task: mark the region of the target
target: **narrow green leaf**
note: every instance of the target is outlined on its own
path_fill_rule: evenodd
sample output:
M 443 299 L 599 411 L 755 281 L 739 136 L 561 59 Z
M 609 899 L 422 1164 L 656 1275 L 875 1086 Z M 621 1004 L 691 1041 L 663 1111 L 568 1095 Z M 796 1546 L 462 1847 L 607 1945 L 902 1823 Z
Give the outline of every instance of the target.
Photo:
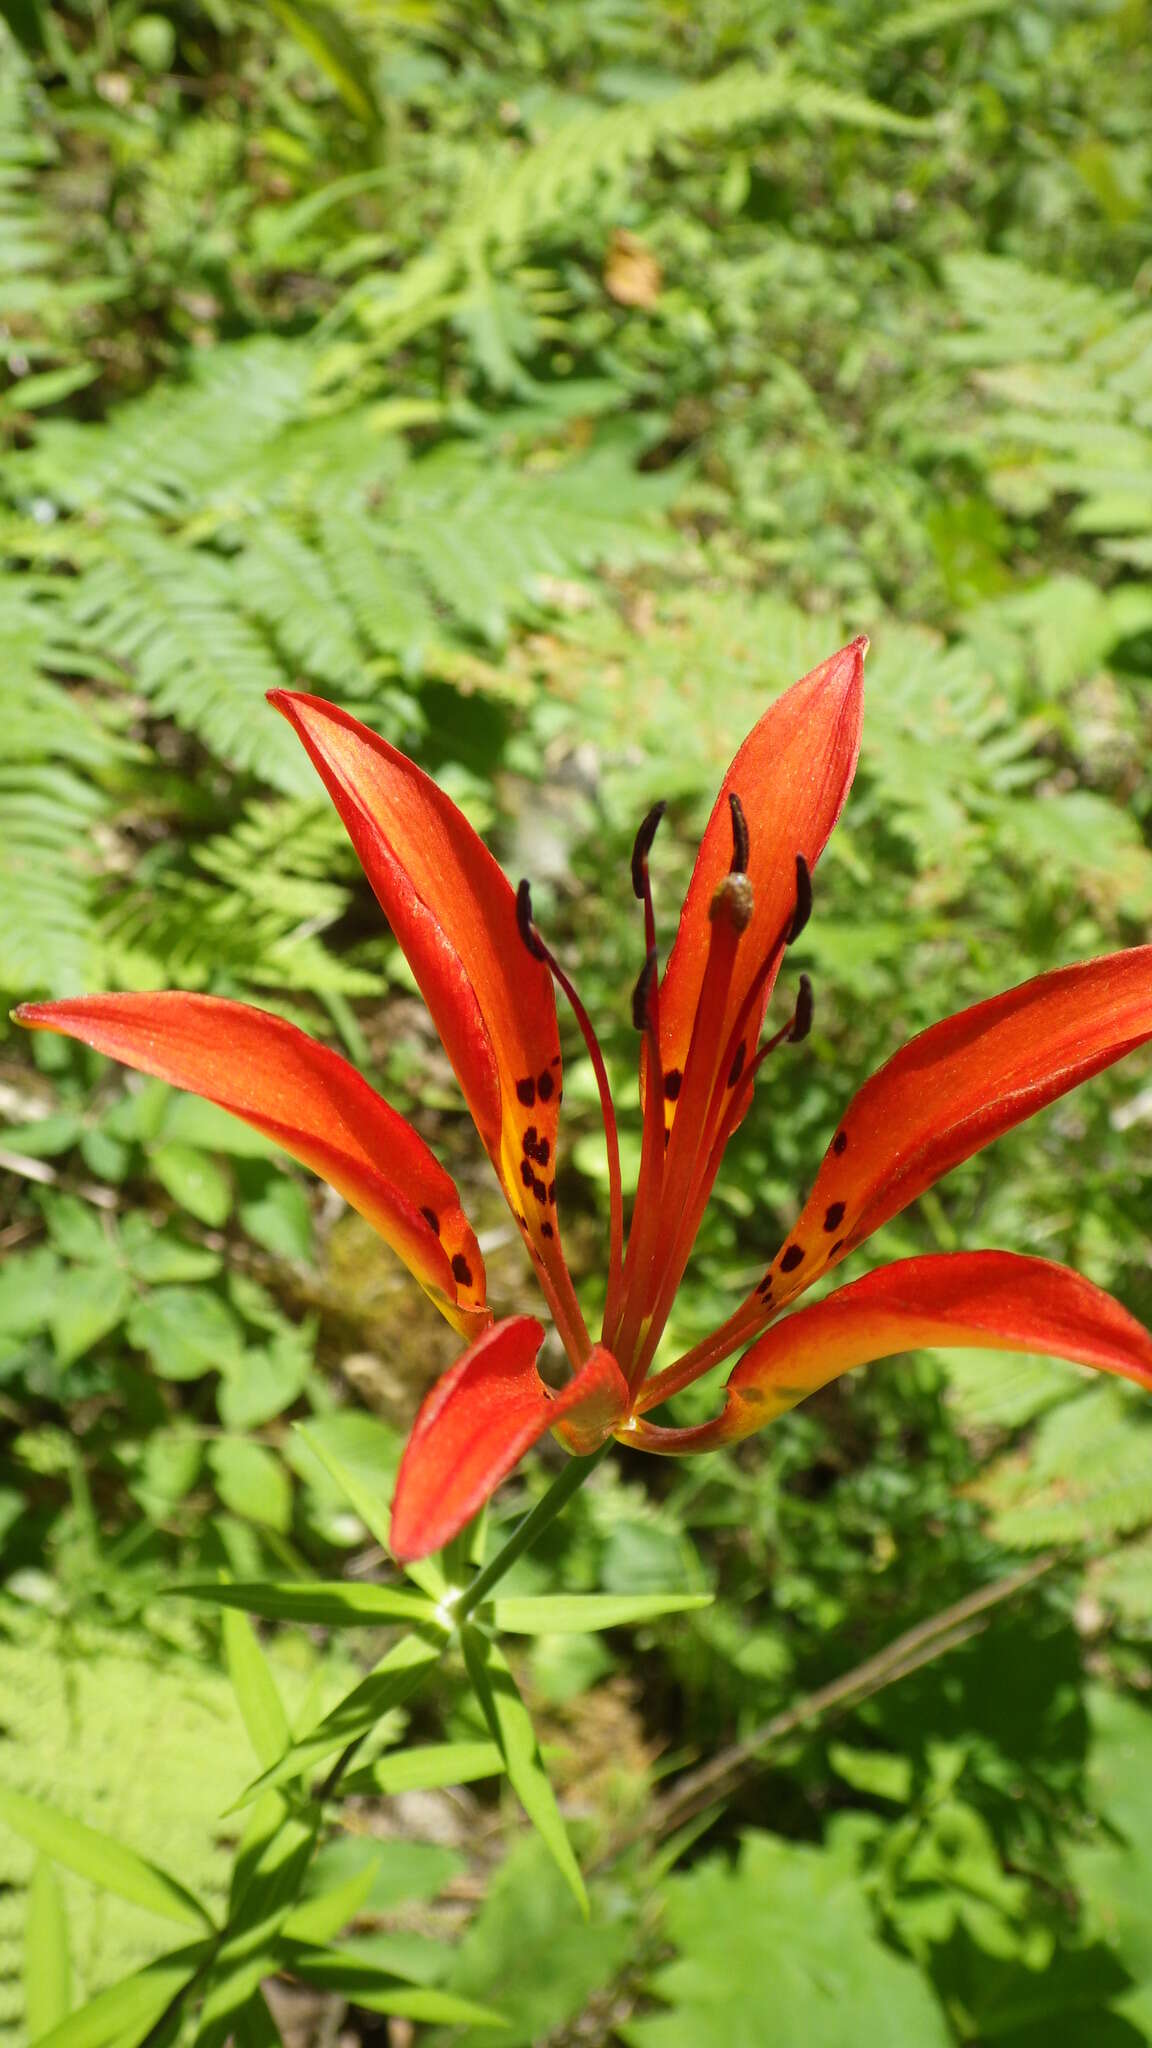
M 297 1425 L 296 1433 L 334 1481 L 386 1554 L 390 1555 L 389 1520 L 388 1503 L 380 1498 L 349 1464 L 330 1449 L 318 1429 Z M 439 1600 L 447 1590 L 447 1584 L 439 1567 L 431 1558 L 404 1566 L 408 1575 L 432 1600 Z
M 37 1861 L 28 1891 L 24 1963 L 25 2013 L 27 2036 L 33 2043 L 65 2019 L 71 2010 L 71 1970 L 66 1907 L 53 1864 L 41 1854 Z
M 466 1625 L 460 1636 L 466 1667 L 494 1740 L 502 1754 L 509 1778 L 527 1815 L 540 1834 L 585 1915 L 589 1913 L 588 1895 L 539 1752 L 534 1726 L 519 1693 L 507 1663 L 497 1646 L 474 1628 Z
M 229 1675 L 246 1729 L 259 1763 L 266 1769 L 277 1762 L 290 1745 L 291 1733 L 275 1681 L 256 1635 L 244 1614 L 228 1609 L 223 1617 L 223 1639 Z
M 378 1860 L 370 1860 L 350 1877 L 301 1905 L 289 1915 L 282 1929 L 285 1938 L 307 1944 L 327 1944 L 348 1925 L 368 1900 L 377 1878 Z
M 416 1636 L 407 1636 L 309 1733 L 300 1738 L 280 1761 L 249 1786 L 235 1806 L 241 1806 L 261 1793 L 295 1777 L 371 1731 L 386 1712 L 405 1702 L 442 1655 L 442 1645 L 429 1643 Z
M 117 1841 L 48 1806 L 0 1786 L 0 1819 L 49 1857 L 97 1885 L 165 1917 L 200 1929 L 213 1926 L 207 1910 L 174 1878 Z
M 286 1915 L 294 1909 L 309 1866 L 313 1858 L 321 1817 L 316 1804 L 301 1804 L 294 1813 L 278 1795 L 269 1793 L 256 1805 L 236 1859 L 230 1892 L 226 1948 L 221 1951 L 225 1960 L 236 1954 L 248 1954 L 254 1945 L 264 1945 Z
M 433 1988 L 401 1989 L 376 1992 L 359 1991 L 354 2000 L 368 2010 L 419 2023 L 504 2028 L 510 2023 L 498 2012 L 452 1993 Z
M 283 2048 L 282 2036 L 261 1991 L 257 1992 L 236 2016 L 234 2031 L 236 2048 Z
M 282 1928 L 294 1909 L 315 1849 L 321 1818 L 320 1808 L 313 1803 L 282 1815 L 279 1826 L 267 1834 L 230 1911 L 227 1932 L 206 1975 L 195 2048 L 222 2048 L 232 2037 L 237 2018 L 265 1980 L 282 1966 Z
M 508 2023 L 492 2009 L 432 1988 L 414 1988 L 396 1981 L 390 1972 L 351 1949 L 293 1949 L 287 1961 L 292 1973 L 319 1987 L 335 1991 L 363 2009 L 431 2024 L 495 2026 L 502 2027 Z
M 195 2032 L 196 2048 L 222 2048 L 233 2040 L 237 2019 L 259 1991 L 263 1981 L 276 1973 L 281 1963 L 281 1948 L 278 1940 L 270 1939 L 253 1946 L 241 1955 L 223 1955 L 217 1960 L 206 1983 Z
M 366 1771 L 346 1780 L 347 1790 L 373 1790 L 388 1796 L 410 1791 L 458 1786 L 502 1773 L 505 1767 L 502 1753 L 494 1742 L 462 1741 L 409 1748 L 385 1756 L 372 1763 Z
M 33 2043 L 33 2048 L 111 2048 L 111 2044 L 138 2043 L 162 2016 L 171 2002 L 192 1979 L 210 1951 L 204 1943 L 173 1952 L 108 1988 Z
M 331 1626 L 370 1626 L 400 1620 L 433 1622 L 436 1608 L 426 1596 L 401 1589 L 338 1581 L 299 1583 L 250 1582 L 182 1585 L 171 1590 L 185 1597 L 206 1601 L 272 1620 Z
M 373 66 L 367 49 L 356 37 L 344 17 L 318 0 L 269 0 L 273 12 L 329 78 L 349 108 L 367 127 L 379 125 L 381 115 L 371 84 Z
M 691 1611 L 711 1605 L 713 1595 L 706 1593 L 674 1592 L 653 1592 L 621 1595 L 602 1593 L 579 1595 L 513 1596 L 497 1598 L 491 1606 L 495 1625 L 502 1632 L 518 1634 L 569 1633 L 587 1632 L 645 1622 L 669 1613 Z

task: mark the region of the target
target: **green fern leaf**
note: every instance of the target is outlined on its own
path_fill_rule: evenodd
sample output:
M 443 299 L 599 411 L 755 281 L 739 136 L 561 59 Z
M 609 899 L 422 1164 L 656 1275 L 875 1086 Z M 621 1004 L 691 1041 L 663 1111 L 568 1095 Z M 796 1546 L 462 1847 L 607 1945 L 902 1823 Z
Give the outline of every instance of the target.
M 263 701 L 267 691 L 291 682 L 266 636 L 244 615 L 242 585 L 233 564 L 167 539 L 149 528 L 123 523 L 104 534 L 105 557 L 69 596 L 68 609 L 79 635 L 123 663 L 153 706 L 233 768 L 254 774 L 284 790 L 304 792 L 312 784 L 307 762 L 290 732 L 269 716 Z

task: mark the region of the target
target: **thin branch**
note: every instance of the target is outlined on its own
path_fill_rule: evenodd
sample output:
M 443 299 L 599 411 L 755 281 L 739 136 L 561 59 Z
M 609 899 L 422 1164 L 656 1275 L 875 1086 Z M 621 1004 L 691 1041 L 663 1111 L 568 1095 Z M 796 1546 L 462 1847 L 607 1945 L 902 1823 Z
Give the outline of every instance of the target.
M 650 1808 L 643 1822 L 615 1841 L 593 1868 L 613 1861 L 625 1849 L 644 1839 L 661 1840 L 734 1788 L 735 1783 L 763 1767 L 765 1753 L 796 1732 L 831 1713 L 856 1705 L 981 1633 L 993 1609 L 1029 1587 L 1059 1562 L 1057 1554 L 1045 1554 L 1002 1578 L 981 1587 L 905 1632 L 861 1664 L 772 1717 L 742 1740 L 718 1752 L 709 1762 L 679 1778 L 669 1791 Z

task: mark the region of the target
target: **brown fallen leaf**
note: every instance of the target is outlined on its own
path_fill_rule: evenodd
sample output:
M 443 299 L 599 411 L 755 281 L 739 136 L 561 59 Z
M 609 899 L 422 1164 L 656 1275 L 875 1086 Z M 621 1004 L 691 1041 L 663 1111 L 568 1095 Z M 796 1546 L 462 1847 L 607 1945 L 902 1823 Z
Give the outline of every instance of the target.
M 613 234 L 604 266 L 603 281 L 608 294 L 620 304 L 645 309 L 651 307 L 659 297 L 662 281 L 661 267 L 651 250 L 636 236 L 626 229 L 616 229 Z

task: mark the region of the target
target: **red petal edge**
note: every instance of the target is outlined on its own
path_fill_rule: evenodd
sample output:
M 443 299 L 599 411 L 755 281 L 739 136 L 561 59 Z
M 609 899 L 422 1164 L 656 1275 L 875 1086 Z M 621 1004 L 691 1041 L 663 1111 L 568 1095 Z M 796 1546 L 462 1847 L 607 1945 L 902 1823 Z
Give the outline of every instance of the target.
M 392 1506 L 391 1541 L 395 1557 L 405 1563 L 438 1551 L 468 1523 L 531 1446 L 566 1416 L 575 1427 L 571 1448 L 590 1452 L 609 1435 L 627 1405 L 627 1386 L 612 1355 L 598 1346 L 567 1386 L 552 1393 L 539 1377 L 535 1362 L 546 1332 L 534 1317 L 513 1317 L 494 1324 L 437 1382 L 420 1408 L 401 1462 Z
M 1152 946 L 1143 946 L 1051 971 L 932 1025 L 904 1045 L 862 1086 L 845 1111 L 805 1206 L 773 1268 L 773 1302 L 780 1308 L 957 1164 L 1152 1037 Z
M 927 1345 L 1046 1353 L 1123 1376 L 1152 1391 L 1152 1336 L 1111 1296 L 1068 1268 L 1040 1259 L 1001 1251 L 921 1256 L 884 1266 L 777 1324 L 744 1355 L 727 1382 L 724 1413 L 699 1428 L 667 1429 L 641 1422 L 627 1429 L 626 1440 L 636 1447 L 662 1453 L 706 1451 L 750 1435 L 840 1375 L 860 1365 Z
M 727 1001 L 725 1036 L 765 955 L 795 908 L 796 856 L 802 853 L 813 870 L 842 811 L 857 766 L 863 710 L 863 664 L 869 641 L 863 635 L 819 665 L 775 700 L 741 745 L 725 777 L 703 837 L 660 990 L 662 1060 L 665 1072 L 684 1067 L 709 951 L 709 905 L 732 860 L 731 793 L 741 798 L 750 832 L 749 876 L 754 904 L 752 923 L 743 935 Z M 772 988 L 769 980 L 749 1026 L 748 1048 L 750 1052 Z
M 391 1245 L 460 1334 L 471 1339 L 492 1317 L 485 1304 L 485 1273 L 479 1247 L 453 1181 L 418 1134 L 343 1058 L 279 1016 L 246 1004 L 200 994 L 164 993 L 102 995 L 21 1006 L 13 1015 L 20 1024 L 71 1036 L 135 1069 L 206 1098 L 265 1134 L 336 1188 Z
M 520 940 L 514 892 L 492 855 L 455 804 L 417 764 L 334 703 L 307 694 L 276 690 L 268 700 L 293 725 L 337 808 L 369 881 L 417 980 L 511 1207 L 539 1260 L 555 1318 L 574 1356 L 586 1337 L 561 1248 L 555 1196 L 562 1067 L 552 976 Z

